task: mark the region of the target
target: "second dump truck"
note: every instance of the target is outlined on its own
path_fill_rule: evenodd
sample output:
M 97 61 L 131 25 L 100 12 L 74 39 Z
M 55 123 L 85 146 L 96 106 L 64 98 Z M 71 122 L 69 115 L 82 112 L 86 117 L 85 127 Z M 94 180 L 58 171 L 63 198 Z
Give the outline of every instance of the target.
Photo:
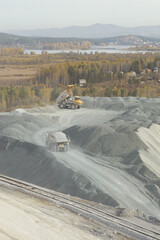
M 56 103 L 58 107 L 62 109 L 66 108 L 73 109 L 73 110 L 76 109 L 80 108 L 84 104 L 82 100 L 77 96 L 73 96 L 72 90 L 71 89 L 75 86 L 73 85 L 68 85 L 66 89 L 56 100 Z
M 50 132 L 47 132 L 46 141 L 46 145 L 48 149 L 54 152 L 65 152 L 69 150 L 69 148 L 70 138 L 64 133 L 60 131 L 55 131 L 57 132 L 52 131 L 48 131 Z

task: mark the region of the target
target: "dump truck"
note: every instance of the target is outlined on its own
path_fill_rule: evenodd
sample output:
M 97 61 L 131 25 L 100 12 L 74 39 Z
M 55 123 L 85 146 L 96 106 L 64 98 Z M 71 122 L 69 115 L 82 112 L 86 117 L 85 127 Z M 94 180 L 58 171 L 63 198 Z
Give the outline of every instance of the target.
M 48 131 L 47 134 L 46 141 L 46 145 L 49 150 L 56 152 L 64 152 L 69 150 L 69 148 L 70 138 L 64 133 L 60 131 L 55 131 L 57 132 L 52 131 Z
M 72 90 L 71 89 L 75 86 L 73 85 L 68 85 L 66 89 L 62 93 L 56 100 L 56 103 L 58 107 L 62 109 L 67 108 L 72 109 L 72 110 L 80 108 L 84 104 L 82 100 L 81 100 L 79 96 L 73 96 Z

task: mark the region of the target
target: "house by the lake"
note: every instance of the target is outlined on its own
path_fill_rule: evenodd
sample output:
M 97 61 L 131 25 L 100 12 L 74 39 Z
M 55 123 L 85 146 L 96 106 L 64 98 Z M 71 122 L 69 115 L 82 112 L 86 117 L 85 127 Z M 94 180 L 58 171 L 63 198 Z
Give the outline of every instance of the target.
M 86 79 L 79 79 L 79 86 L 81 87 L 85 86 L 83 85 L 87 83 Z

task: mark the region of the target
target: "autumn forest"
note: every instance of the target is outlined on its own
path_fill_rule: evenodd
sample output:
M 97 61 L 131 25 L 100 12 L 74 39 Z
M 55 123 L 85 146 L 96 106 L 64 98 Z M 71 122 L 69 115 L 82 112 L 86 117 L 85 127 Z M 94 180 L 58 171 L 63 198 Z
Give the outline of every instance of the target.
M 128 96 L 149 97 L 156 97 L 160 96 L 160 76 L 159 72 L 160 64 L 160 56 L 159 52 L 142 54 L 111 54 L 107 53 L 85 54 L 70 53 L 50 54 L 43 50 L 41 55 L 37 55 L 34 51 L 29 54 L 24 54 L 23 48 L 2 48 L 0 51 L 0 111 L 9 111 L 19 107 L 28 107 L 54 103 L 57 97 L 68 84 L 74 84 L 75 86 L 73 90 L 74 95 L 91 96 L 96 96 L 115 97 L 119 96 L 124 97 Z M 80 87 L 79 82 L 80 79 L 85 79 L 86 83 Z M 90 46 L 85 43 L 86 48 Z

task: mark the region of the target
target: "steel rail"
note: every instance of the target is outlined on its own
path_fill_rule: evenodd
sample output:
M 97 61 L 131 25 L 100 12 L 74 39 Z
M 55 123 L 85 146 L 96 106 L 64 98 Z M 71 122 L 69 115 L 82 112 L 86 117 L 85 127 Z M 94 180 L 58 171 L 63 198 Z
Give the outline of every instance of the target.
M 88 204 L 80 201 L 71 199 L 71 197 L 67 197 L 66 195 L 44 188 L 26 182 L 11 178 L 6 176 L 0 175 L 0 182 L 16 188 L 17 189 L 30 194 L 35 195 L 48 200 L 48 201 L 55 202 L 62 206 L 83 216 L 100 222 L 125 234 L 138 239 L 141 240 L 150 240 L 154 239 L 156 240 L 160 240 L 160 232 L 157 232 L 152 229 L 149 229 L 118 217 L 105 211 Z

